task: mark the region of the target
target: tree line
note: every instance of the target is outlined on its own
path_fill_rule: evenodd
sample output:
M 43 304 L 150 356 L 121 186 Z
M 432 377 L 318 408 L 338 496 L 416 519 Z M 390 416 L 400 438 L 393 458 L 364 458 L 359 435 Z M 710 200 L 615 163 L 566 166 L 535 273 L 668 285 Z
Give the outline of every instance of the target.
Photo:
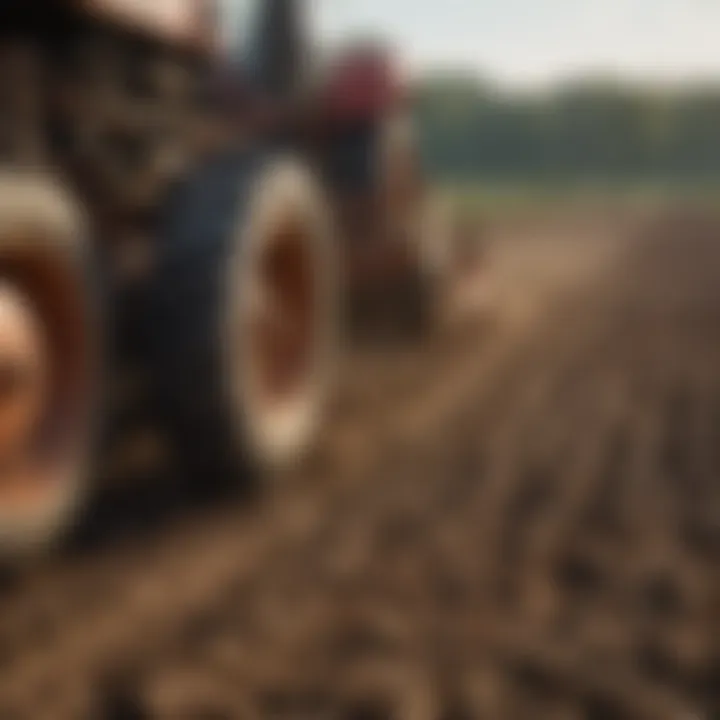
M 720 180 L 720 86 L 662 90 L 594 81 L 588 81 L 537 94 L 502 92 L 471 77 L 449 76 L 424 79 L 415 89 L 414 96 L 427 160 L 431 168 L 444 178 L 455 180 L 522 181 L 591 181 L 614 182 L 632 181 L 713 182 Z

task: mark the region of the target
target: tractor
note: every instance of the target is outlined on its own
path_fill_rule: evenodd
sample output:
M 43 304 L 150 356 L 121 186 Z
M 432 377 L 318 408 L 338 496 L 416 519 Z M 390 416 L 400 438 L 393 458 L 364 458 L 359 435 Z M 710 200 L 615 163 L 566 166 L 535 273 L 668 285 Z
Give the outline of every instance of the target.
M 133 428 L 148 416 L 160 423 L 188 476 L 203 484 L 280 473 L 300 458 L 318 432 L 333 385 L 341 342 L 363 326 L 387 320 L 416 338 L 431 330 L 448 267 L 438 235 L 443 232 L 442 213 L 431 209 L 406 100 L 387 51 L 368 42 L 349 46 L 320 68 L 304 31 L 300 3 L 289 0 L 257 0 L 238 41 L 225 38 L 223 3 L 194 0 L 5 0 L 0 8 L 0 548 L 1 557 L 18 559 L 55 544 L 74 524 Z

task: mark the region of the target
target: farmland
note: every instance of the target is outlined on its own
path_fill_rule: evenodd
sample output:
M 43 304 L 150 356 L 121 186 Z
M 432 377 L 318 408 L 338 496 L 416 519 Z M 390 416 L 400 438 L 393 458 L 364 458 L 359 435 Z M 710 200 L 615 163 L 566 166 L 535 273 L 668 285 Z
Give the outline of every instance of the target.
M 613 212 L 606 208 L 547 215 L 542 222 L 488 223 L 482 238 L 486 251 L 483 314 L 449 328 L 418 352 L 387 348 L 356 349 L 345 361 L 336 405 L 316 452 L 292 476 L 255 497 L 241 499 L 184 497 L 159 504 L 141 494 L 97 521 L 103 529 L 80 547 L 7 580 L 0 597 L 0 718 L 399 718 L 411 720 L 470 718 L 713 718 L 720 707 L 720 218 L 705 207 L 653 206 Z

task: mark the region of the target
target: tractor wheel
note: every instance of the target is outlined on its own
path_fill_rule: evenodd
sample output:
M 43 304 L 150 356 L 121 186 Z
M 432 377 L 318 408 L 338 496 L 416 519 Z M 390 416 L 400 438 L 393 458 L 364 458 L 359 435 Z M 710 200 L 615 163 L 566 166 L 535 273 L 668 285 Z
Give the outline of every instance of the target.
M 168 202 L 161 232 L 161 259 L 153 293 L 156 347 L 154 355 L 159 397 L 174 443 L 193 479 L 225 482 L 238 476 L 284 469 L 299 459 L 315 437 L 332 384 L 336 350 L 338 309 L 333 240 L 328 213 L 316 184 L 303 165 L 291 159 L 236 155 L 213 160 L 182 182 Z
M 74 202 L 49 179 L 21 172 L 7 171 L 0 174 L 0 555 L 4 561 L 14 561 L 44 548 L 68 528 L 87 493 L 91 455 L 95 445 L 95 405 L 99 397 L 98 374 L 100 362 L 95 309 L 98 303 L 91 289 L 83 223 Z
M 392 114 L 382 122 L 379 137 L 379 175 L 385 213 L 385 225 L 392 241 L 402 243 L 408 258 L 404 277 L 396 279 L 395 284 L 398 290 L 397 307 L 400 313 L 402 327 L 414 338 L 425 338 L 439 328 L 447 277 L 448 261 L 451 241 L 446 207 L 430 194 L 422 164 L 416 129 L 411 117 L 406 114 Z
M 447 318 L 448 302 L 451 293 L 455 270 L 456 254 L 453 218 L 451 209 L 446 199 L 427 193 L 417 215 L 417 223 L 413 235 L 418 258 L 419 275 L 423 279 L 425 306 L 424 314 L 426 331 L 434 332 L 442 328 Z
M 406 336 L 413 340 L 425 340 L 435 336 L 445 325 L 452 279 L 452 230 L 446 204 L 436 198 L 426 197 L 417 207 L 414 222 L 409 225 L 408 236 L 410 263 L 403 279 L 397 283 L 399 294 L 397 302 Z

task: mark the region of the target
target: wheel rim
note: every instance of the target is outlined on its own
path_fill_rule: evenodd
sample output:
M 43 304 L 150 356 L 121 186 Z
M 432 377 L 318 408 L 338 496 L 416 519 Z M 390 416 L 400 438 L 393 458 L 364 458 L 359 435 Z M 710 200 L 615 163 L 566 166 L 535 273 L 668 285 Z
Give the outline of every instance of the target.
M 253 374 L 258 383 L 258 394 L 264 407 L 269 412 L 293 400 L 304 391 L 312 363 L 316 325 L 315 309 L 316 303 L 313 258 L 306 234 L 300 223 L 289 223 L 273 234 L 260 254 L 253 285 L 254 305 L 252 309 L 250 342 L 253 349 Z
M 237 253 L 230 267 L 231 319 L 232 335 L 236 340 L 229 358 L 237 427 L 241 444 L 248 446 L 256 465 L 269 470 L 282 469 L 294 464 L 309 448 L 333 384 L 339 315 L 335 255 L 328 211 L 316 184 L 300 163 L 289 160 L 272 165 L 258 181 L 243 226 L 239 229 Z
M 59 524 L 66 508 L 73 502 L 79 487 L 89 443 L 91 388 L 90 336 L 84 285 L 67 252 L 49 250 L 49 243 L 24 241 L 9 246 L 29 249 L 0 252 L 0 519 L 11 540 L 13 531 L 44 532 L 54 518 Z
M 8 477 L 28 466 L 26 454 L 31 453 L 32 438 L 38 431 L 42 421 L 43 409 L 47 403 L 48 360 L 46 342 L 40 320 L 25 294 L 9 283 L 0 281 L 0 472 L 4 476 L 6 493 L 16 494 L 29 489 L 26 485 L 9 482 Z

